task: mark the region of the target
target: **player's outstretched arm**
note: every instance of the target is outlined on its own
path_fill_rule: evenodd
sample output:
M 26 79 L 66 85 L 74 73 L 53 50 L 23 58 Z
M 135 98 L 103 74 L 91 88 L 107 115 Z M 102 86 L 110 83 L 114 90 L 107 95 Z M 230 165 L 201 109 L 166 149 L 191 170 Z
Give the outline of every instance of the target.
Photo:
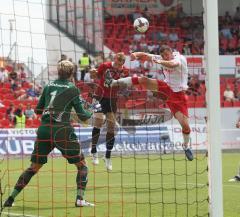
M 89 119 L 90 117 L 91 119 L 92 113 L 93 112 L 90 112 L 84 109 L 82 104 L 80 100 L 79 101 L 79 102 L 74 105 L 74 108 L 78 117 L 81 121 L 85 121 Z
M 135 52 L 130 55 L 131 61 L 137 60 L 144 61 L 152 61 L 152 55 L 148 53 L 142 52 Z
M 74 97 L 73 104 L 74 109 L 78 117 L 81 121 L 85 121 L 89 119 L 89 117 L 90 119 L 93 113 L 89 111 L 84 109 L 83 105 L 83 101 L 80 95 L 80 91 L 77 89 L 75 88 L 73 89 L 77 91 L 77 95 L 78 96 Z
M 166 61 L 168 60 L 156 59 L 154 57 L 153 62 L 154 62 L 158 64 L 160 64 L 165 67 L 172 68 L 178 67 L 180 64 L 181 63 L 174 60 Z

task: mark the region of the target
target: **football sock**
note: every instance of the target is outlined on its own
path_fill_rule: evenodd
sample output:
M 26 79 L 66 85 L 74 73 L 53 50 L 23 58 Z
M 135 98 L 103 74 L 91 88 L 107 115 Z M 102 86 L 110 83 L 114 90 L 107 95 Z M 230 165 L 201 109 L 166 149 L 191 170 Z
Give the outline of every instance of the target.
M 106 148 L 107 150 L 105 156 L 106 158 L 110 158 L 111 156 L 111 151 L 113 148 L 115 140 L 114 133 L 111 133 L 107 132 L 106 137 Z
M 100 134 L 100 129 L 95 127 L 94 127 L 92 131 L 92 145 L 91 152 L 92 154 L 97 152 L 96 145 L 98 142 Z
M 183 130 L 182 132 L 183 138 L 183 144 L 185 148 L 187 148 L 190 140 L 190 130 L 186 131 Z
M 84 195 L 86 187 L 88 180 L 87 175 L 88 177 L 88 167 L 85 165 L 84 165 L 77 167 L 78 170 L 76 179 L 77 189 L 77 199 L 78 199 L 82 200 L 84 197 Z
M 29 168 L 25 170 L 20 176 L 17 182 L 11 195 L 11 197 L 15 198 L 22 190 L 29 182 L 31 179 L 36 173 L 36 172 L 31 169 L 31 168 Z

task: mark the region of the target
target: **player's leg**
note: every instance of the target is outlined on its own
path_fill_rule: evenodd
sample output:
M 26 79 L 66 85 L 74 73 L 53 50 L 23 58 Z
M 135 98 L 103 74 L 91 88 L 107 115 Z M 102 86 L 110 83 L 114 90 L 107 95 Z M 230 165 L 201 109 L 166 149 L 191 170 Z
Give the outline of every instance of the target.
M 96 165 L 100 163 L 99 162 L 97 154 L 97 146 L 96 148 L 99 138 L 100 134 L 100 130 L 104 122 L 104 114 L 102 113 L 94 113 L 93 127 L 92 134 L 92 140 L 91 149 L 92 159 L 92 163 Z
M 188 117 L 181 112 L 179 111 L 175 113 L 175 117 L 178 121 L 182 128 L 183 142 L 183 147 L 185 151 L 186 156 L 190 161 L 193 160 L 193 155 L 189 147 L 190 137 L 190 135 L 191 129 L 190 129 Z
M 13 191 L 7 200 L 5 201 L 4 206 L 7 207 L 11 207 L 13 203 L 15 198 L 30 181 L 32 177 L 36 174 L 43 165 L 43 164 L 47 163 L 47 158 L 48 154 L 52 151 L 54 147 L 52 144 L 52 140 L 50 136 L 51 127 L 40 126 L 38 129 L 37 133 L 37 137 L 31 157 L 31 162 L 32 162 L 29 168 L 24 171 L 20 176 L 15 186 Z
M 112 170 L 112 163 L 110 157 L 111 159 L 111 154 L 115 141 L 115 132 L 116 120 L 115 113 L 113 112 L 108 112 L 106 115 L 107 132 L 106 135 L 106 146 L 105 161 L 105 165 L 107 170 Z
M 12 192 L 8 198 L 5 202 L 3 206 L 4 207 L 12 207 L 14 200 L 19 193 L 25 188 L 30 181 L 32 177 L 36 174 L 43 165 L 41 164 L 32 163 L 29 168 L 28 168 L 22 173 L 18 179 Z
M 47 163 L 47 157 L 48 155 L 53 149 L 54 148 L 52 144 L 49 132 L 50 132 L 50 127 L 40 126 L 38 129 L 37 134 L 37 138 L 35 144 L 34 149 L 31 156 L 31 163 L 30 167 L 25 170 L 20 176 L 15 186 L 13 191 L 7 200 L 5 201 L 4 206 L 7 207 L 11 207 L 13 203 L 15 198 L 30 181 L 32 177 L 36 174 L 43 165 L 43 164 Z
M 151 79 L 143 76 L 143 77 L 134 76 L 132 77 L 121 78 L 117 80 L 112 79 L 109 74 L 109 76 L 106 76 L 105 82 L 105 86 L 111 87 L 118 86 L 126 85 L 129 86 L 140 85 L 138 84 L 145 86 L 146 88 L 147 89 L 151 91 L 158 91 L 158 81 L 155 79 Z
M 84 155 L 81 153 L 80 149 L 80 145 L 77 139 L 77 137 L 74 131 L 74 128 L 70 126 L 65 126 L 67 127 L 62 127 L 58 129 L 55 133 L 54 139 L 56 148 L 58 148 L 61 152 L 63 156 L 63 157 L 67 159 L 68 163 L 73 164 L 77 167 L 76 183 L 77 187 L 77 194 L 75 204 L 75 206 L 79 207 L 80 206 L 93 206 L 93 204 L 89 203 L 88 202 L 84 200 L 84 195 L 88 180 L 87 178 L 88 174 L 88 168 L 86 164 Z
M 77 194 L 75 204 L 76 207 L 90 206 L 94 206 L 94 204 L 90 203 L 85 200 L 84 201 L 84 196 L 88 180 L 88 168 L 83 154 L 80 154 L 80 157 L 79 162 L 75 163 L 75 165 L 77 169 L 76 183 L 77 187 Z
M 171 111 L 174 115 L 175 117 L 178 121 L 181 126 L 182 130 L 183 138 L 183 148 L 185 152 L 185 154 L 188 160 L 192 161 L 194 157 L 193 156 L 192 151 L 191 151 L 189 146 L 190 138 L 190 134 L 191 130 L 189 125 L 188 112 L 187 99 L 185 94 L 183 91 L 179 92 L 174 92 L 171 90 L 170 89 L 168 95 L 169 97 L 166 102 Z

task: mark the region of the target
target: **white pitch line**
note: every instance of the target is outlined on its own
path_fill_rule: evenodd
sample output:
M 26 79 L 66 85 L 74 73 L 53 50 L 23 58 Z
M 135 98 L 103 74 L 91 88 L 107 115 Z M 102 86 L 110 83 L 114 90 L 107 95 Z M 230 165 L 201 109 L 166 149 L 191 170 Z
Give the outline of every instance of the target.
M 2 214 L 6 214 L 6 216 L 10 216 L 8 217 L 15 216 L 28 217 L 44 217 L 42 216 L 30 215 L 26 214 L 22 214 L 9 212 L 2 212 Z

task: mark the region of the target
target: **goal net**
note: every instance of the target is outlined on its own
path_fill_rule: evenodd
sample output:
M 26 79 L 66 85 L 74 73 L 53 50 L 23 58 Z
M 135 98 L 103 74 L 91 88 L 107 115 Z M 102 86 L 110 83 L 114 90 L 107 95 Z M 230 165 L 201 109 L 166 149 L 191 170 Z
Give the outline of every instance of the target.
M 130 217 L 160 216 L 164 217 L 177 216 L 182 217 L 209 216 L 207 155 L 206 150 L 207 139 L 206 120 L 205 78 L 203 58 L 203 27 L 202 6 L 192 4 L 191 0 L 182 2 L 177 0 L 167 1 L 128 1 L 24 0 L 5 0 L 0 9 L 0 64 L 1 68 L 0 87 L 0 115 L 1 121 L 0 138 L 0 158 L 1 216 L 50 216 L 61 217 L 65 216 Z M 92 104 L 100 83 L 90 77 L 89 68 L 98 68 L 104 62 L 113 62 L 116 53 L 124 52 L 126 56 L 125 66 L 129 76 L 143 76 L 153 79 L 165 80 L 164 70 L 155 63 L 130 60 L 130 53 L 139 51 L 159 55 L 163 43 L 186 56 L 189 68 L 188 83 L 190 87 L 186 92 L 189 116 L 189 125 L 191 130 L 189 146 L 194 156 L 194 161 L 187 161 L 182 145 L 183 141 L 182 127 L 169 109 L 169 104 L 161 93 L 149 91 L 145 84 L 120 88 L 116 93 L 117 103 L 114 119 L 115 131 L 115 142 L 111 153 L 112 171 L 106 170 L 106 158 L 103 162 L 106 151 L 106 138 L 110 131 L 108 120 L 111 109 L 104 114 L 100 112 L 87 121 L 77 121 L 73 114 L 71 120 L 88 165 L 88 181 L 84 197 L 85 200 L 95 204 L 95 207 L 75 207 L 77 191 L 76 180 L 77 171 L 75 166 L 62 157 L 61 153 L 56 147 L 48 156 L 48 161 L 15 198 L 13 207 L 4 207 L 4 203 L 12 192 L 19 177 L 31 164 L 30 160 L 37 136 L 36 131 L 41 123 L 41 116 L 33 112 L 46 86 L 58 78 L 57 67 L 58 63 L 66 59 L 71 61 L 75 66 L 74 81 L 87 108 Z M 98 116 L 103 121 L 96 147 L 100 165 L 92 165 L 91 145 L 94 125 Z M 133 27 L 133 20 L 142 16 L 148 19 L 150 26 L 146 34 L 138 34 Z M 25 114 L 24 124 L 17 127 L 16 111 Z M 60 100 L 64 103 L 64 97 Z

